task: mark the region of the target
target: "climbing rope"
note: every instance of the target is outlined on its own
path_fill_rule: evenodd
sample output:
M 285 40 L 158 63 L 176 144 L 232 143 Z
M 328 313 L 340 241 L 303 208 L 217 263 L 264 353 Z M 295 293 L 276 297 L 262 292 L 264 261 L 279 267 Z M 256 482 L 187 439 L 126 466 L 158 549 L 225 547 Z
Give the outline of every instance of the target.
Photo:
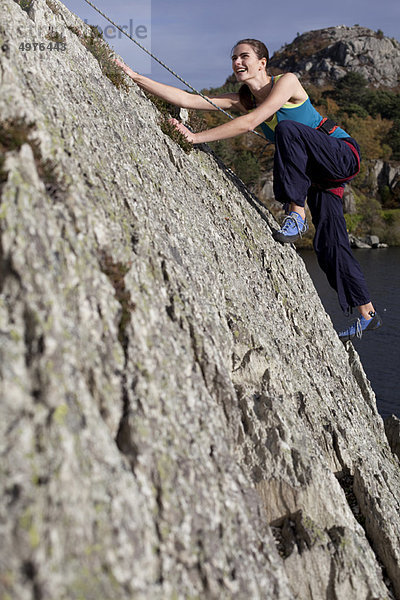
M 162 66 L 173 75 L 180 81 L 190 89 L 200 96 L 217 109 L 223 113 L 231 119 L 236 118 L 218 106 L 207 97 L 199 91 L 193 87 L 159 59 L 136 40 L 123 29 L 114 22 L 105 14 L 99 9 L 89 0 L 83 0 L 100 14 L 104 18 L 121 32 L 125 35 L 152 58 Z M 264 136 L 257 132 L 253 130 L 250 131 L 260 137 L 266 142 Z

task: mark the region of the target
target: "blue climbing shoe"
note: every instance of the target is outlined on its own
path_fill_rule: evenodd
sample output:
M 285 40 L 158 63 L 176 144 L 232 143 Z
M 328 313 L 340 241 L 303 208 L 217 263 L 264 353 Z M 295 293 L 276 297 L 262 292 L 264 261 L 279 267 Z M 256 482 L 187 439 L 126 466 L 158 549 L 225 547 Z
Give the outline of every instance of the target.
M 356 322 L 351 325 L 348 329 L 339 333 L 339 338 L 342 342 L 346 342 L 354 338 L 354 337 L 361 338 L 364 332 L 374 330 L 378 328 L 382 325 L 382 321 L 379 315 L 375 312 L 370 311 L 369 314 L 371 317 L 370 319 L 366 319 L 362 316 L 358 318 Z
M 274 239 L 282 243 L 290 243 L 295 241 L 302 237 L 302 235 L 308 231 L 308 227 L 307 220 L 302 218 L 297 212 L 291 211 L 289 215 L 286 216 L 283 222 L 280 230 L 275 231 L 273 235 Z

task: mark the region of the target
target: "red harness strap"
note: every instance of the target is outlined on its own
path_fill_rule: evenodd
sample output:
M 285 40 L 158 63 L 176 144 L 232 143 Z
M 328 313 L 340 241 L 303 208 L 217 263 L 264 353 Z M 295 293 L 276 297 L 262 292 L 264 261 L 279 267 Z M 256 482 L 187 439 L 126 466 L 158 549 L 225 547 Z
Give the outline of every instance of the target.
M 344 194 L 344 188 L 345 187 L 341 186 L 337 188 L 322 188 L 326 191 L 330 192 L 334 194 L 342 199 Z
M 332 120 L 326 117 L 321 120 L 321 121 L 316 128 L 318 130 L 320 129 L 326 133 L 326 134 L 331 135 L 338 127 L 339 126 L 332 121 Z

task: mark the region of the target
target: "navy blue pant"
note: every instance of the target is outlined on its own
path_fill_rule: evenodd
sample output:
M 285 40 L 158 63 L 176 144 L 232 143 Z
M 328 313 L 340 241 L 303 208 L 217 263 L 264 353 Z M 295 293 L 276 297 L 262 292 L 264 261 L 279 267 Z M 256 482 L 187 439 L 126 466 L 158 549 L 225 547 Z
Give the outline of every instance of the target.
M 341 308 L 347 315 L 354 307 L 370 303 L 370 295 L 362 271 L 351 250 L 343 213 L 342 200 L 338 195 L 327 190 L 346 184 L 334 182 L 354 176 L 358 169 L 357 158 L 349 146 L 341 139 L 333 137 L 297 122 L 287 120 L 279 123 L 275 130 L 274 185 L 275 199 L 287 206 L 291 202 L 304 207 L 307 200 L 315 230 L 315 235 L 313 243 L 319 265 L 325 273 L 331 286 L 336 290 Z M 359 147 L 353 139 L 345 138 L 352 143 L 359 153 Z

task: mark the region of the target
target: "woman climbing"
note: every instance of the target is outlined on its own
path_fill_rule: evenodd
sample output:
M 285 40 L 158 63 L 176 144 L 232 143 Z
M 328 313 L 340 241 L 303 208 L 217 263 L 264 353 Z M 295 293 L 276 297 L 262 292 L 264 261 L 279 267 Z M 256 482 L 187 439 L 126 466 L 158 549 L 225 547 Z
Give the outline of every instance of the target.
M 308 95 L 293 72 L 271 77 L 267 71 L 269 56 L 266 46 L 258 40 L 242 39 L 232 49 L 232 66 L 238 83 L 242 84 L 239 91 L 209 97 L 217 106 L 225 110 L 234 109 L 244 114 L 222 125 L 197 133 L 192 132 L 176 119 L 170 119 L 176 128 L 191 142 L 195 144 L 230 138 L 253 130 L 260 125 L 266 137 L 275 143 L 274 170 L 274 197 L 285 206 L 286 216 L 280 229 L 274 233 L 274 238 L 281 243 L 294 242 L 308 230 L 305 209 L 307 199 L 315 228 L 314 247 L 319 264 L 325 273 L 331 286 L 336 290 L 341 308 L 347 315 L 356 306 L 361 316 L 347 330 L 339 333 L 339 338 L 345 342 L 381 326 L 381 320 L 373 306 L 362 271 L 350 248 L 342 206 L 343 186 L 359 172 L 360 150 L 356 141 L 329 119 L 323 119 L 312 105 Z M 152 80 L 135 72 L 117 59 L 117 64 L 143 89 L 179 107 L 204 110 L 217 110 L 202 97 Z

